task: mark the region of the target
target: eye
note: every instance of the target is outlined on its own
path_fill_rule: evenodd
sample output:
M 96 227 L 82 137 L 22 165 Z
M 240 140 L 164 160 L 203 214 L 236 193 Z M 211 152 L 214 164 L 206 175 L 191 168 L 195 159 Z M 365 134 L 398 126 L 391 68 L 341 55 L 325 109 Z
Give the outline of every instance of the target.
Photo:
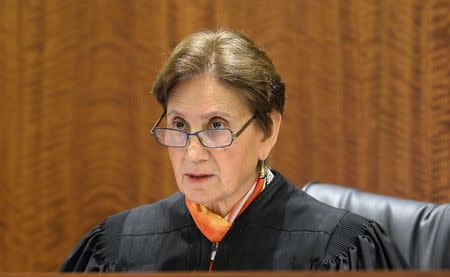
M 183 122 L 177 121 L 175 123 L 174 121 L 175 128 L 178 129 L 183 129 L 185 125 Z
M 223 122 L 218 120 L 215 120 L 211 122 L 211 125 L 213 129 L 216 129 L 225 128 L 224 124 Z
M 170 124 L 170 127 L 176 129 L 182 130 L 186 129 L 186 125 L 184 121 L 182 119 L 176 118 L 172 120 Z

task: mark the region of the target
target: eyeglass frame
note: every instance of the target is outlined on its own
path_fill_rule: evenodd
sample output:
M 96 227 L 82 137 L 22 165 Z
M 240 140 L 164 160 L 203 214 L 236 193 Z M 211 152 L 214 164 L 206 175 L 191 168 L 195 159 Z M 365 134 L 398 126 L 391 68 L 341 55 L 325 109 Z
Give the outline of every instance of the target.
M 166 147 L 175 148 L 182 148 L 186 147 L 189 140 L 190 136 L 196 136 L 200 143 L 205 147 L 214 149 L 227 147 L 231 145 L 234 141 L 234 140 L 238 138 L 247 127 L 256 119 L 257 115 L 256 112 L 236 133 L 228 128 L 221 128 L 215 129 L 211 128 L 198 131 L 194 132 L 188 132 L 181 130 L 170 128 L 161 127 L 157 127 L 162 120 L 166 114 L 164 111 L 158 120 L 153 126 L 150 131 L 155 138 L 158 143 Z M 213 147 L 209 146 L 206 146 L 202 140 L 202 138 L 198 136 L 199 133 L 204 132 L 210 130 L 228 130 L 231 134 L 231 140 L 229 144 L 222 146 Z M 182 146 L 169 146 L 161 143 L 157 137 L 155 130 L 157 129 L 164 130 L 168 130 L 180 132 L 186 134 L 185 144 Z

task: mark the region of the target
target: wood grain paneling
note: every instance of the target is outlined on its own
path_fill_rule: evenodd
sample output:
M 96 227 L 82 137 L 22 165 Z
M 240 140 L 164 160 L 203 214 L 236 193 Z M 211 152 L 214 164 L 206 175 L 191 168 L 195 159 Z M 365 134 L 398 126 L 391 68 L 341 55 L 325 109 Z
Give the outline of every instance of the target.
M 48 0 L 0 0 L 0 186 L 0 271 L 54 271 L 82 235 L 109 214 L 166 197 L 177 190 L 167 153 L 149 136 L 149 129 L 162 110 L 149 92 L 155 76 L 173 47 L 186 35 L 202 29 L 226 27 L 247 33 L 271 56 L 287 85 L 287 102 L 279 141 L 273 153 L 273 165 L 300 186 L 311 180 L 336 183 L 394 196 L 441 203 L 450 201 L 450 116 L 449 21 L 450 0 L 401 0 L 397 1 L 325 0 L 250 1 L 226 0 L 162 1 L 88 0 L 70 1 Z

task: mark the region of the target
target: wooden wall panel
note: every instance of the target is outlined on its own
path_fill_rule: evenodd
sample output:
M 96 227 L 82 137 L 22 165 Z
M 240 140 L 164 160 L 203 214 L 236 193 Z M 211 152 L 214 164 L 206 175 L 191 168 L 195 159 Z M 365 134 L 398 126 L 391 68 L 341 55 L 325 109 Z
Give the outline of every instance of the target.
M 21 107 L 20 102 L 21 95 L 18 94 L 19 76 L 17 75 L 19 64 L 16 58 L 19 52 L 18 45 L 18 4 L 14 1 L 5 1 L 0 3 L 0 95 L 2 99 L 0 102 L 0 161 L 1 166 L 0 175 L 0 209 L 1 213 L 0 220 L 0 233 L 2 237 L 0 240 L 0 252 L 5 254 L 8 250 L 8 255 L 1 255 L 0 264 L 0 270 L 12 270 L 9 264 L 14 263 L 14 259 L 20 259 L 21 250 L 15 247 L 15 242 L 17 233 L 14 228 L 14 218 L 12 215 L 15 211 L 14 199 L 17 191 L 16 188 L 17 183 L 8 182 L 18 176 L 19 148 L 20 142 L 18 136 L 22 127 L 17 124 L 17 118 L 20 114 Z
M 162 110 L 149 92 L 155 76 L 173 47 L 186 35 L 201 29 L 226 27 L 247 33 L 271 56 L 287 85 L 287 101 L 279 142 L 273 154 L 272 164 L 300 186 L 311 180 L 343 184 L 375 192 L 425 201 L 450 202 L 450 117 L 449 20 L 450 0 L 402 0 L 398 1 L 324 0 L 249 1 L 227 0 L 208 1 L 96 0 L 65 1 L 53 0 L 0 0 L 0 152 L 0 236 L 0 271 L 54 271 L 82 235 L 109 214 L 166 197 L 177 190 L 166 150 L 155 143 L 148 132 Z

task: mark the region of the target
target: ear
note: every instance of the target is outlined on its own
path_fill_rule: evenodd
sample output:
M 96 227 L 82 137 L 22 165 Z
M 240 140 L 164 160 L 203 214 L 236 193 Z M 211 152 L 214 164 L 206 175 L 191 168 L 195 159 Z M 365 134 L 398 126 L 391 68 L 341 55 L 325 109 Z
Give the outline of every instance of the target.
M 272 129 L 269 137 L 267 137 L 260 143 L 262 144 L 260 149 L 259 158 L 261 160 L 266 160 L 269 156 L 270 153 L 272 149 L 275 145 L 276 144 L 279 131 L 281 125 L 281 121 L 282 119 L 281 114 L 277 111 L 273 111 L 269 113 L 269 115 L 272 120 Z

